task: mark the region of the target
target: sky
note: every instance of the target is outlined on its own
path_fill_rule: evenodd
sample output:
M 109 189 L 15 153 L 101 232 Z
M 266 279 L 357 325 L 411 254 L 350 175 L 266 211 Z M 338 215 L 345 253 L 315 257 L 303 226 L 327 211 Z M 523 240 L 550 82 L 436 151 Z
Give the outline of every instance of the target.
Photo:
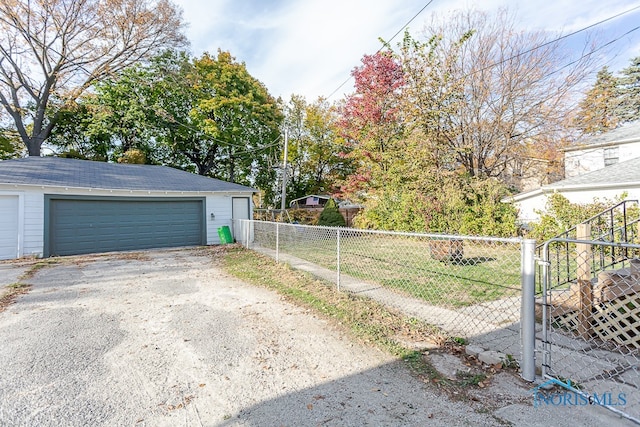
M 351 71 L 360 65 L 363 55 L 373 54 L 381 47 L 380 38 L 394 43 L 401 39 L 402 34 L 390 39 L 407 25 L 409 30 L 416 38 L 434 13 L 441 16 L 455 10 L 473 8 L 490 12 L 506 7 L 515 15 L 518 28 L 524 30 L 547 31 L 554 35 L 565 35 L 640 5 L 640 1 L 626 0 L 435 0 L 281 0 L 173 0 L 183 11 L 183 16 L 188 25 L 186 33 L 191 45 L 191 53 L 198 57 L 207 52 L 215 55 L 219 49 L 227 51 L 240 62 L 244 62 L 250 74 L 264 84 L 272 95 L 288 101 L 292 94 L 303 95 L 309 103 L 321 96 L 334 101 L 353 91 L 353 80 L 350 76 Z M 610 71 L 616 73 L 629 64 L 629 60 L 640 55 L 640 17 L 640 8 L 634 11 L 589 30 L 590 36 L 610 45 L 598 53 L 598 65 L 608 65 Z M 566 39 L 567 46 L 576 58 L 583 53 L 586 31 Z

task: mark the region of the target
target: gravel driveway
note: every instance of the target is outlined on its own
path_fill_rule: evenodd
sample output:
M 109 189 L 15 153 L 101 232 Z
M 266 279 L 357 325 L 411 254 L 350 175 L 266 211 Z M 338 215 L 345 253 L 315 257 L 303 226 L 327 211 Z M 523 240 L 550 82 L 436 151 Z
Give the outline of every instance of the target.
M 397 426 L 503 425 L 500 417 L 443 397 L 407 373 L 402 364 L 374 349 L 353 342 L 327 322 L 282 300 L 276 293 L 244 284 L 224 274 L 212 259 L 212 251 L 201 249 L 183 249 L 97 256 L 60 258 L 58 264 L 47 266 L 26 281 L 34 287 L 0 315 L 0 425 L 21 426 Z M 1 263 L 0 286 L 10 283 L 27 267 L 17 263 Z M 529 408 L 519 404 L 505 408 L 517 419 Z

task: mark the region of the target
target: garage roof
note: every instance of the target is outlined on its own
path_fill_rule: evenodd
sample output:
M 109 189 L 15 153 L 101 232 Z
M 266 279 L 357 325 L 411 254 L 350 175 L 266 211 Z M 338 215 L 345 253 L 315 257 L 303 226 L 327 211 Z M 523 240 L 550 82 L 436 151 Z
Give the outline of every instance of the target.
M 0 184 L 51 186 L 58 186 L 80 188 L 131 190 L 155 191 L 246 192 L 256 192 L 253 188 L 203 176 L 164 166 L 108 163 L 93 161 L 52 157 L 28 157 L 26 158 L 0 161 Z

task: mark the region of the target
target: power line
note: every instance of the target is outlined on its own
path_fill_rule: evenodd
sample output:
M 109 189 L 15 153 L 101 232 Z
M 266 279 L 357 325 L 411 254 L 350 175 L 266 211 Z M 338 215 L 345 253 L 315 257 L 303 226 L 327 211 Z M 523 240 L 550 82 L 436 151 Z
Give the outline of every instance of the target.
M 553 44 L 570 37 L 593 28 L 620 17 L 640 9 L 639 5 L 625 11 L 621 12 L 599 21 L 581 28 L 577 30 L 531 48 L 486 66 L 480 69 L 476 70 L 463 77 L 468 77 L 472 75 L 503 64 L 509 61 L 517 58 L 549 45 Z M 623 37 L 637 30 L 638 26 L 619 37 L 583 55 L 578 59 L 545 76 L 545 78 L 591 55 L 597 51 L 618 41 Z M 391 41 L 421 13 L 434 1 L 431 0 L 398 31 L 389 41 Z M 351 79 L 350 75 L 346 80 L 335 89 L 327 98 L 328 100 Z M 378 53 L 383 49 L 381 48 L 375 53 Z
M 249 154 L 258 152 L 279 145 L 280 135 L 279 135 L 267 144 L 252 150 L 247 150 L 246 145 L 234 144 L 228 141 L 216 138 L 207 134 L 207 132 L 190 124 L 187 124 L 178 120 L 174 117 L 168 114 L 164 109 L 154 108 L 153 111 L 161 117 L 170 122 L 191 131 L 204 133 L 208 140 L 220 143 L 226 146 L 245 149 L 234 152 L 234 155 L 243 154 Z
M 583 59 L 594 54 L 595 53 L 600 50 L 621 40 L 624 37 L 640 29 L 640 26 L 637 26 L 629 30 L 620 36 L 584 54 L 578 58 L 566 64 L 558 69 L 553 71 L 542 77 L 542 79 L 554 74 L 569 66 L 573 65 Z
M 389 43 L 396 37 L 412 22 L 435 0 L 431 0 L 424 6 L 406 23 L 389 39 Z M 339 90 L 347 83 L 351 80 L 352 76 L 349 76 L 346 80 L 337 87 L 326 99 L 329 99 Z M 380 52 L 384 47 L 380 47 L 376 53 L 376 54 Z
M 475 74 L 505 63 L 509 61 L 532 52 L 543 47 L 556 43 L 562 40 L 600 25 L 609 21 L 625 15 L 634 11 L 640 9 L 640 5 L 630 9 L 589 25 L 573 32 L 556 38 L 547 42 L 541 44 L 507 58 L 506 58 L 482 68 L 474 71 L 465 77 Z M 586 55 L 581 58 L 582 60 Z

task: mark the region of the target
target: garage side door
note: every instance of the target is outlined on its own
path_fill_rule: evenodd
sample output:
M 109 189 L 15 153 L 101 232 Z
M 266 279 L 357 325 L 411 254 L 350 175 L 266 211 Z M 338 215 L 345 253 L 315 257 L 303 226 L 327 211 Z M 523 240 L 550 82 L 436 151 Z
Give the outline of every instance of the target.
M 18 196 L 10 196 L 0 195 L 0 259 L 15 259 L 18 255 L 18 246 L 19 242 L 18 237 L 18 229 L 19 223 L 18 219 L 19 209 L 19 200 Z
M 204 229 L 204 199 L 155 200 L 101 199 L 64 199 L 48 198 L 48 222 L 44 235 L 49 237 L 45 244 L 45 256 L 79 254 L 170 247 L 202 245 L 206 240 Z

